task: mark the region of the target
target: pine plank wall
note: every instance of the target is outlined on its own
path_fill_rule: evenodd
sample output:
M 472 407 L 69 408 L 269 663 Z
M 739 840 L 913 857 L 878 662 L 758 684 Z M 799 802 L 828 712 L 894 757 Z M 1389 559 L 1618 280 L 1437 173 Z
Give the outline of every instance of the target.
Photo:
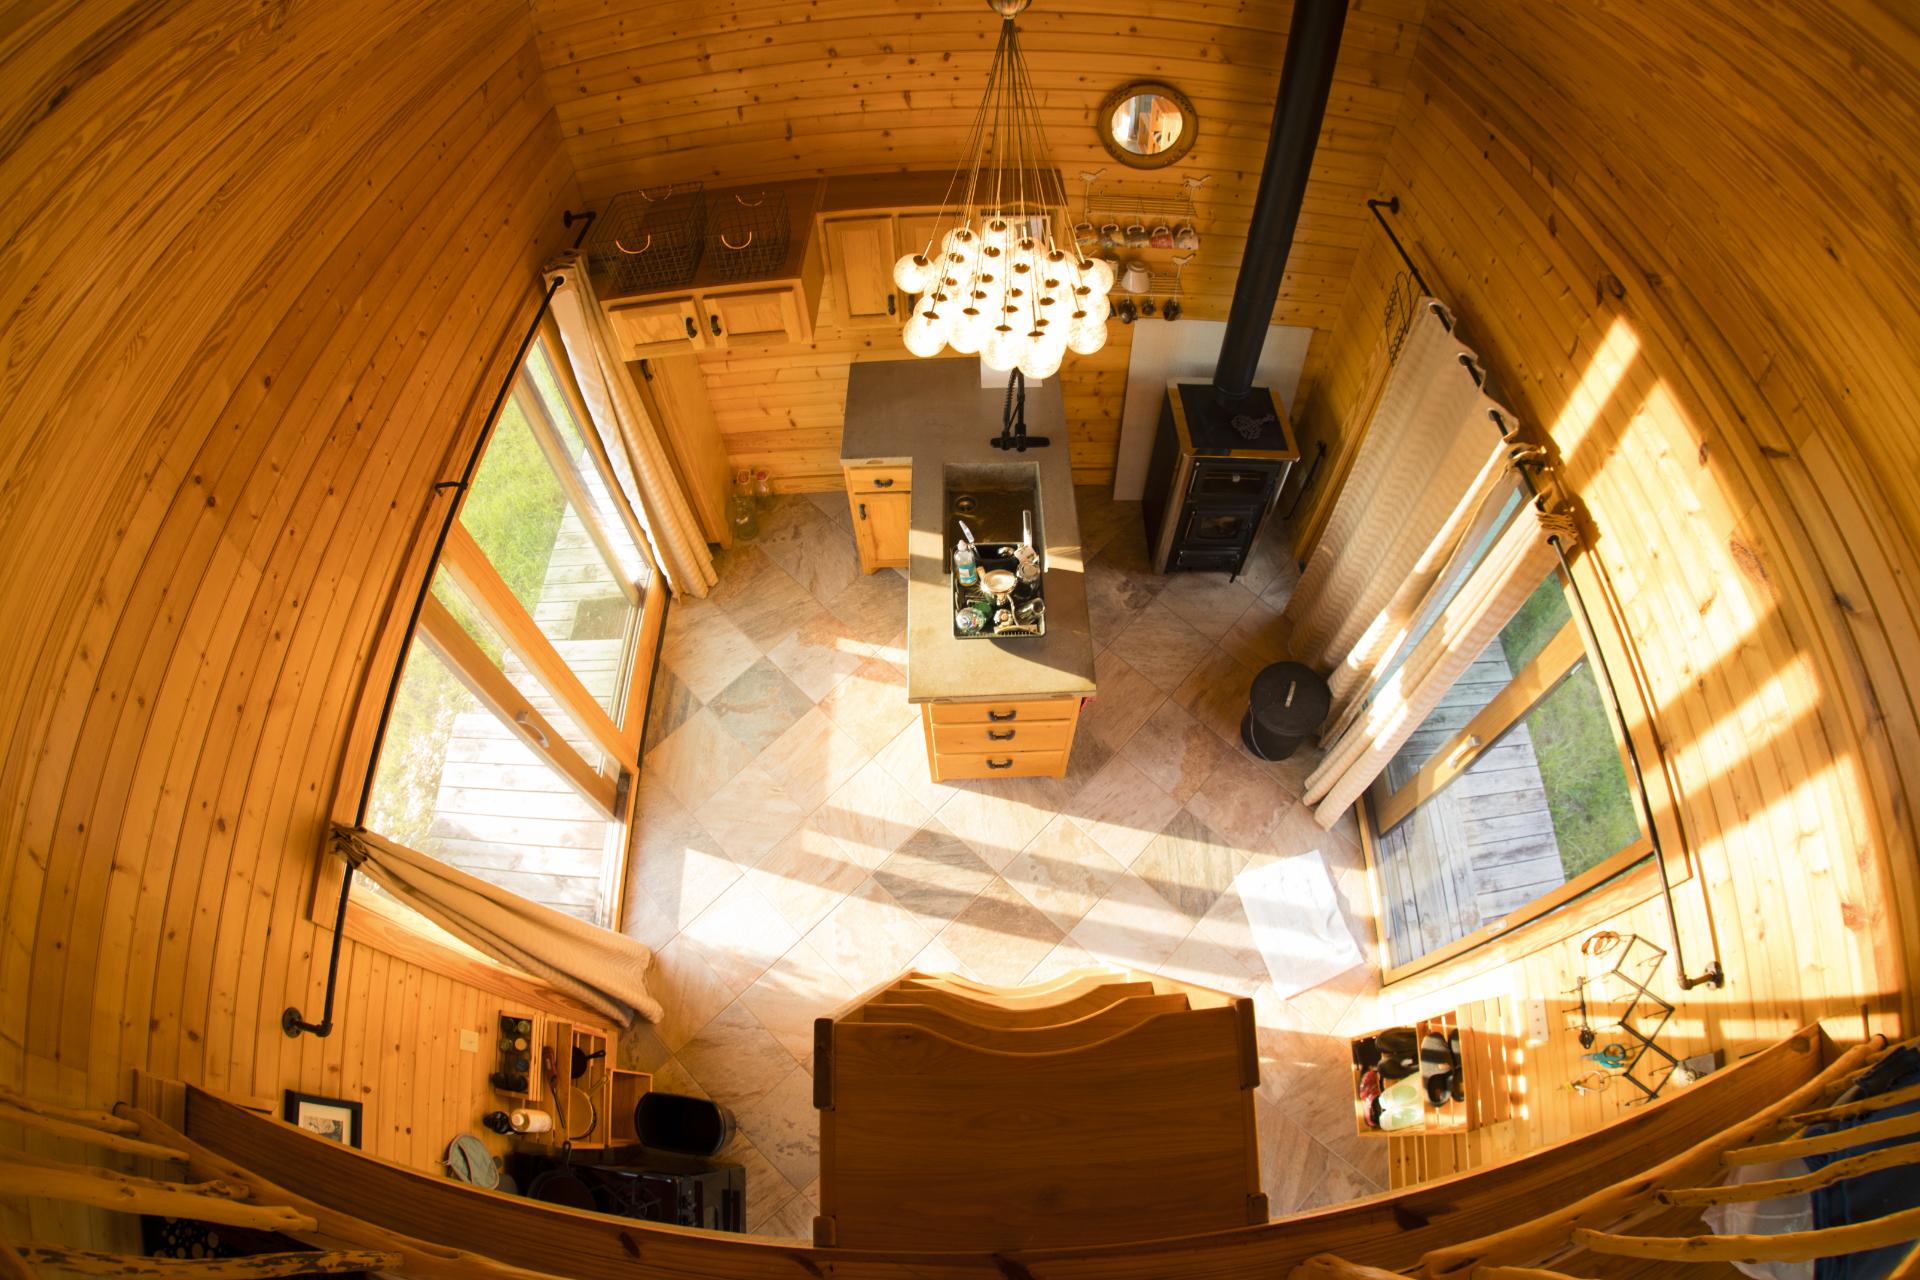
M 284 1087 L 365 1099 L 368 1150 L 427 1166 L 471 1123 L 487 1067 L 454 1044 L 455 1029 L 490 1023 L 499 997 L 366 946 L 346 946 L 340 1025 L 328 1041 L 286 1039 L 277 1018 L 291 1000 L 317 1018 L 329 935 L 307 922 L 321 833 L 346 752 L 349 714 L 432 481 L 456 468 L 539 297 L 538 264 L 567 241 L 558 213 L 575 195 L 523 1 L 120 4 L 41 5 L 0 23 L 0 224 L 9 240 L 0 274 L 0 381 L 0 902 L 0 1083 L 68 1103 L 127 1099 L 135 1066 L 275 1101 Z M 0 1204 L 0 1227 L 17 1239 L 86 1238 L 89 1226 L 37 1201 Z

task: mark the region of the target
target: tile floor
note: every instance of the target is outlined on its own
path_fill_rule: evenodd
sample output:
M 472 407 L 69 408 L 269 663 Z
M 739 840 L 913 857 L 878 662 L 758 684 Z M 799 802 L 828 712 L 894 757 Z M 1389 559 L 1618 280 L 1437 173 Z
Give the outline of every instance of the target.
M 747 1167 L 750 1231 L 809 1240 L 818 1200 L 817 1123 L 811 1103 L 812 1019 L 913 966 L 1012 985 L 1103 960 L 1255 997 L 1263 1061 L 1258 1106 L 1264 1184 L 1276 1216 L 1374 1193 L 1387 1185 L 1385 1144 L 1353 1132 L 1345 1036 L 1373 1024 L 1379 974 L 1365 965 L 1287 1001 L 1276 998 L 1230 882 L 1244 867 L 1318 848 L 1326 858 L 1356 940 L 1371 954 L 1376 932 L 1352 817 L 1323 832 L 1297 799 L 1311 759 L 1264 765 L 1241 750 L 1236 730 L 1254 672 L 1280 656 L 1274 630 L 1296 574 L 1277 538 L 1264 543 L 1242 577 L 1150 574 L 1138 506 L 1079 489 L 1100 695 L 1085 708 L 1067 779 L 931 783 L 917 713 L 904 699 L 905 580 L 897 571 L 860 575 L 843 493 L 779 498 L 763 516 L 761 537 L 721 557 L 716 591 L 672 605 L 651 712 L 624 929 L 657 950 L 653 987 L 669 1014 L 623 1037 L 621 1064 L 654 1072 L 656 1087 L 713 1097 L 734 1110 L 739 1130 L 728 1156 Z

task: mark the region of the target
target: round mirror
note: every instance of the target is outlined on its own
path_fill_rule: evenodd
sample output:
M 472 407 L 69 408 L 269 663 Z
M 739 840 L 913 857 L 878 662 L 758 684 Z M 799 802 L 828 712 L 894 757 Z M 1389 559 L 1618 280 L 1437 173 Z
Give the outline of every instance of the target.
M 1134 82 L 1111 93 L 1102 104 L 1097 117 L 1100 140 L 1115 158 L 1132 167 L 1150 168 L 1173 164 L 1190 150 L 1197 134 L 1198 122 L 1191 101 L 1170 86 L 1156 82 Z

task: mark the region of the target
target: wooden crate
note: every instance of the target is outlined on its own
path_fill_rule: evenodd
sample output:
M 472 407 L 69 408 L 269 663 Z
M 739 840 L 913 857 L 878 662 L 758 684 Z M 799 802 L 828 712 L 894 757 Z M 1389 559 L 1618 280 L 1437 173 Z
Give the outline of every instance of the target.
M 1417 1045 L 1432 1033 L 1449 1039 L 1456 1030 L 1461 1040 L 1460 1065 L 1464 1099 L 1435 1106 L 1423 1101 L 1423 1121 L 1418 1125 L 1390 1131 L 1371 1127 L 1366 1120 L 1368 1105 L 1360 1100 L 1359 1087 L 1363 1072 L 1356 1062 L 1351 1065 L 1356 1128 L 1361 1135 L 1381 1137 L 1444 1135 L 1472 1130 L 1511 1117 L 1511 1072 L 1499 1001 L 1484 1001 L 1371 1033 L 1372 1037 L 1398 1030 L 1412 1030 Z M 1369 1036 L 1355 1037 L 1354 1044 Z

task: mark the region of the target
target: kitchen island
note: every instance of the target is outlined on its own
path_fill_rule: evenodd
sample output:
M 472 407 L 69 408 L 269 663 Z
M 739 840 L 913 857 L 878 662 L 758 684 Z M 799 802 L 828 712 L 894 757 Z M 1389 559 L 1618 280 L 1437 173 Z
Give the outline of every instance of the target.
M 934 778 L 1063 776 L 1082 700 L 1095 692 L 1093 647 L 1088 620 L 1085 569 L 1058 378 L 1028 389 L 1025 410 L 1030 435 L 1052 437 L 1052 446 L 1013 454 L 990 444 L 1000 432 L 1005 392 L 981 388 L 978 362 L 972 358 L 855 363 L 850 369 L 841 456 L 858 531 L 882 518 L 886 507 L 905 510 L 908 601 L 907 697 L 920 708 Z M 948 490 L 975 483 L 1033 483 L 1038 493 L 1036 541 L 1042 558 L 1047 630 L 1041 637 L 957 638 L 947 554 L 959 529 L 947 525 Z

